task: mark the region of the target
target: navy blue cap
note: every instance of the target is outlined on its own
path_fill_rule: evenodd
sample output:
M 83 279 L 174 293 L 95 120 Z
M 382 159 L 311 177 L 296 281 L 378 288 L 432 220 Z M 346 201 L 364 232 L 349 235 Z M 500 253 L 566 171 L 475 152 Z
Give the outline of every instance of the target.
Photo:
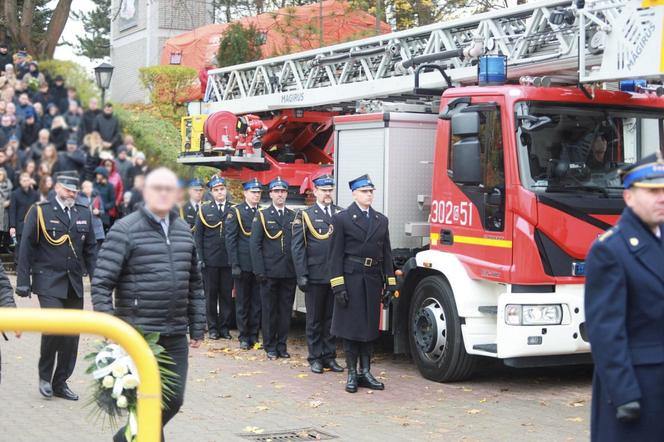
M 335 187 L 335 183 L 334 179 L 331 175 L 327 174 L 314 178 L 313 183 L 316 188 L 327 190 L 331 190 Z
M 374 189 L 375 187 L 368 174 L 365 174 L 349 182 L 349 186 L 352 191 L 364 188 Z
M 262 187 L 261 183 L 256 179 L 258 178 L 254 178 L 251 180 L 243 183 L 243 188 L 245 191 L 250 190 L 257 190 L 261 191 Z
M 79 191 L 79 179 L 77 171 L 64 171 L 56 174 L 55 177 L 56 183 L 60 184 L 67 189 L 73 191 Z
M 658 152 L 641 159 L 635 163 L 621 169 L 620 172 L 622 179 L 624 188 L 627 189 L 631 187 L 656 188 L 664 188 L 664 160 L 661 154 Z
M 188 187 L 191 189 L 202 189 L 203 187 L 203 182 L 198 178 L 192 178 L 188 183 Z
M 211 189 L 217 186 L 221 185 L 226 186 L 226 179 L 220 176 L 216 175 L 211 178 L 207 184 L 208 188 Z
M 289 184 L 284 180 L 280 177 L 279 176 L 273 180 L 269 183 L 269 189 L 270 191 L 275 190 L 288 190 Z

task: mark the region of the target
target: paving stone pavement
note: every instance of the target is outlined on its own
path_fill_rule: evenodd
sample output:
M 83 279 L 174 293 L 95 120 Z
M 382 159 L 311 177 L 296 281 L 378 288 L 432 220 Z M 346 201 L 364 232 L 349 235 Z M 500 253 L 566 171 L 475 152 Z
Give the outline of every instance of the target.
M 344 441 L 583 441 L 589 439 L 589 423 L 591 370 L 587 367 L 570 367 L 543 369 L 508 369 L 491 362 L 473 380 L 462 383 L 440 384 L 423 379 L 409 359 L 382 352 L 376 355 L 373 371 L 386 385 L 386 391 L 372 392 L 362 388 L 357 394 L 344 393 L 345 374 L 312 374 L 307 367 L 303 326 L 295 323 L 289 345 L 291 360 L 268 361 L 262 351 L 239 351 L 237 338 L 231 341 L 210 341 L 190 352 L 190 368 L 184 407 L 166 428 L 166 440 L 179 442 L 246 441 L 242 434 L 257 436 L 276 431 L 313 427 Z M 83 358 L 97 337 L 82 336 L 77 369 L 69 385 L 83 397 L 76 404 L 59 399 L 45 400 L 38 394 L 37 362 L 39 351 L 39 334 L 29 333 L 18 339 L 0 342 L 3 363 L 0 390 L 0 441 L 73 441 L 82 442 L 111 441 L 112 430 L 90 415 L 88 384 Z M 34 299 L 18 299 L 18 304 L 23 307 L 38 306 Z

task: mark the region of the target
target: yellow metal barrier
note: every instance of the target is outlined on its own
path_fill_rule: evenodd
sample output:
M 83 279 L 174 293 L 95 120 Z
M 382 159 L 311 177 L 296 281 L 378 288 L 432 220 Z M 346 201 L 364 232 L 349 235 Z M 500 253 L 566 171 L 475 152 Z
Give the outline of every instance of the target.
M 0 308 L 0 330 L 11 331 L 33 331 L 64 335 L 74 335 L 84 333 L 105 336 L 124 348 L 133 360 L 137 368 L 140 381 L 137 393 L 137 404 L 138 442 L 159 442 L 161 432 L 161 389 L 159 369 L 154 355 L 140 333 L 127 323 L 110 315 L 96 312 L 60 309 L 10 308 Z

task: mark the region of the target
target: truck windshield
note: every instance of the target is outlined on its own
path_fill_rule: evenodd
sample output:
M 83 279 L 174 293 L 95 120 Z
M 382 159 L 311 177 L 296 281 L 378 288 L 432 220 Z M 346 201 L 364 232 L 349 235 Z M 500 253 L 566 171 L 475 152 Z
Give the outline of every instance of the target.
M 618 172 L 620 167 L 629 164 L 662 148 L 662 121 L 664 110 L 658 111 L 628 108 L 611 108 L 594 105 L 589 106 L 535 102 L 519 102 L 516 107 L 518 153 L 521 181 L 525 187 L 537 192 L 593 192 L 605 194 L 619 194 L 622 189 Z

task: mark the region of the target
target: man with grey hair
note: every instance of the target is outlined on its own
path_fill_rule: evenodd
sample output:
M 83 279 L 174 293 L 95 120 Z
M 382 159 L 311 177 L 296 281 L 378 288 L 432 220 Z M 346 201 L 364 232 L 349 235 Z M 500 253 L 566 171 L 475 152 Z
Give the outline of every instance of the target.
M 177 413 L 183 403 L 188 367 L 188 350 L 187 331 L 190 337 L 189 345 L 194 348 L 199 347 L 203 337 L 206 320 L 205 300 L 194 240 L 187 223 L 180 218 L 175 210 L 177 187 L 177 177 L 171 170 L 162 167 L 154 170 L 146 177 L 144 193 L 144 206 L 113 224 L 100 250 L 95 273 L 92 283 L 92 299 L 94 310 L 112 314 L 145 331 L 161 333 L 158 344 L 164 347 L 176 364 L 168 367 L 179 375 L 179 383 L 173 395 L 165 401 L 165 407 L 162 413 L 162 425 L 167 424 Z M 114 437 L 114 441 L 125 441 L 123 428 Z

